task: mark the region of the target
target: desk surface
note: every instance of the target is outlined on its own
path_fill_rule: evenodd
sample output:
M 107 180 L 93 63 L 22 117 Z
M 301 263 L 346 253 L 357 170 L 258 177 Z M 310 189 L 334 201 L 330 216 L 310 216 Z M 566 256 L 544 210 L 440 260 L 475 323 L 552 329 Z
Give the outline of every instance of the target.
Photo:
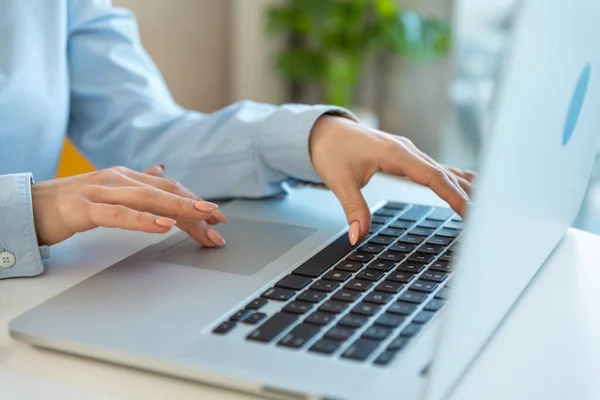
M 559 247 L 537 275 L 487 347 L 455 391 L 453 400 L 537 399 L 550 400 L 576 399 L 583 400 L 600 398 L 600 294 L 600 237 L 576 230 L 570 230 Z M 3 399 L 82 399 L 132 399 L 136 398 L 153 399 L 173 398 L 182 399 L 253 399 L 253 397 L 141 371 L 31 347 L 9 339 L 6 327 L 10 319 L 155 241 L 162 238 L 145 234 L 99 229 L 75 237 L 52 248 L 52 258 L 45 274 L 41 277 L 0 281 L 0 385 Z M 422 195 L 409 196 L 414 202 Z

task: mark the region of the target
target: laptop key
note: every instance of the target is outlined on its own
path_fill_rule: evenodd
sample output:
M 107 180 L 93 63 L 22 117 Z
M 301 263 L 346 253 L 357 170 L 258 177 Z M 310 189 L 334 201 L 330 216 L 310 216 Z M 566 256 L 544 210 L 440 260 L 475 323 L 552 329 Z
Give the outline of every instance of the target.
M 392 332 L 392 329 L 386 327 L 378 326 L 371 326 L 362 333 L 361 337 L 367 339 L 379 341 L 385 340 Z
M 386 228 L 379 232 L 379 235 L 381 235 L 393 237 L 398 237 L 404 233 L 405 231 L 401 229 L 390 228 Z
M 243 321 L 250 316 L 253 312 L 254 311 L 244 309 L 237 312 L 230 317 L 230 320 L 233 321 L 241 322 Z
M 264 313 L 260 312 L 254 312 L 247 318 L 243 321 L 242 320 L 243 323 L 253 325 L 259 322 L 268 316 Z
M 447 272 L 445 273 L 451 272 L 453 271 L 453 267 L 449 264 L 449 262 L 441 260 L 437 260 L 430 266 L 428 270 L 432 270 L 442 272 Z
M 460 234 L 460 231 L 453 229 L 445 228 L 443 228 L 436 232 L 436 235 L 444 237 L 454 238 Z
M 283 311 L 288 313 L 297 314 L 303 314 L 309 311 L 313 308 L 313 305 L 309 303 L 298 301 L 293 301 L 285 306 L 282 310 Z
M 442 221 L 430 220 L 432 219 L 427 218 L 419 223 L 418 226 L 421 227 L 426 228 L 435 229 L 439 228 L 442 224 Z
M 351 337 L 354 334 L 355 330 L 350 328 L 339 326 L 334 326 L 323 336 L 327 339 L 333 340 L 341 342 L 345 341 Z
M 390 281 L 400 283 L 408 283 L 413 280 L 415 277 L 414 273 L 404 271 L 400 271 L 396 270 L 396 271 L 387 276 L 386 281 Z
M 225 321 L 218 326 L 212 331 L 213 333 L 223 335 L 227 333 L 233 329 L 236 325 L 236 323 L 232 321 Z
M 343 234 L 330 244 L 293 271 L 293 274 L 315 278 L 321 275 L 326 271 L 334 264 L 350 252 L 353 248 L 349 241 L 348 235 Z
M 265 299 L 261 298 L 258 298 L 249 303 L 245 306 L 246 309 L 257 310 L 261 308 L 269 302 Z
M 369 357 L 375 350 L 379 346 L 380 342 L 372 340 L 361 338 L 352 343 L 351 345 L 342 355 L 343 358 L 350 359 L 358 361 L 363 361 Z
M 454 260 L 454 254 L 452 251 L 448 250 L 440 256 L 439 260 L 450 262 Z
M 426 206 L 414 205 L 416 206 L 411 207 L 408 211 L 401 215 L 401 218 L 406 220 L 413 221 L 418 221 L 429 214 L 432 208 L 427 206 Z
M 399 265 L 396 271 L 400 272 L 403 271 L 414 273 L 419 273 L 425 269 L 425 264 L 422 263 L 422 262 L 411 260 L 408 261 L 403 263 Z
M 389 248 L 390 251 L 402 253 L 409 253 L 413 251 L 414 250 L 416 246 L 410 244 L 397 242 Z
M 385 351 L 377 357 L 374 362 L 375 365 L 380 366 L 386 366 L 390 363 L 392 362 L 396 355 L 396 352 L 389 351 Z
M 433 270 L 426 270 L 420 277 L 420 279 L 433 282 L 440 283 L 444 281 L 448 276 L 448 274 L 441 272 Z
M 446 228 L 461 230 L 463 230 L 465 227 L 464 222 L 454 221 L 453 220 L 448 222 L 443 226 Z
M 367 269 L 371 269 L 384 272 L 388 272 L 392 270 L 395 266 L 395 262 L 378 259 L 374 261 L 367 265 Z
M 378 312 L 379 312 L 380 308 L 380 307 L 376 305 L 363 302 L 355 306 L 351 311 L 352 314 L 355 314 L 365 316 L 372 316 Z
M 383 305 L 388 303 L 392 298 L 393 297 L 392 295 L 388 293 L 376 292 L 372 292 L 366 295 L 363 301 L 367 302 Z
M 351 272 L 355 272 L 359 270 L 363 267 L 363 263 L 361 262 L 345 260 L 335 266 L 335 270 L 341 270 Z
M 398 219 L 390 224 L 389 227 L 395 229 L 405 230 L 410 228 L 416 223 L 413 221 L 408 221 L 400 219 Z
M 422 292 L 427 293 L 432 293 L 438 286 L 438 285 L 434 283 L 421 280 L 418 280 L 412 284 L 409 288 L 410 290 Z
M 428 253 L 434 255 L 440 254 L 444 247 L 438 245 L 426 243 L 426 244 L 422 245 L 417 251 L 421 253 Z
M 389 217 L 394 217 L 398 214 L 399 210 L 397 210 L 386 208 L 382 208 L 384 209 L 379 210 L 373 214 L 374 216 Z
M 284 347 L 295 348 L 295 349 L 300 348 L 303 346 L 318 333 L 320 329 L 318 326 L 306 324 L 300 324 L 294 328 L 280 340 L 277 344 Z
M 421 324 L 425 324 L 430 321 L 434 314 L 433 312 L 427 311 L 421 311 L 412 321 L 412 323 Z
M 450 218 L 455 214 L 451 209 L 447 208 L 436 208 L 429 216 L 428 214 L 428 219 L 439 221 L 445 221 Z
M 422 303 L 425 299 L 426 299 L 427 295 L 426 293 L 417 292 L 409 290 L 407 290 L 399 296 L 399 300 L 411 303 L 418 304 Z
M 339 326 L 342 326 L 356 329 L 361 327 L 367 322 L 368 318 L 366 317 L 354 314 L 348 314 L 343 317 L 342 318 L 338 323 Z
M 296 300 L 303 301 L 311 303 L 318 303 L 326 297 L 326 294 L 322 292 L 319 292 L 311 290 L 307 290 L 298 295 L 296 299 Z
M 452 239 L 447 237 L 439 236 L 435 235 L 433 236 L 427 240 L 427 243 L 430 244 L 441 246 L 446 246 L 451 243 Z
M 377 281 L 381 279 L 384 275 L 384 273 L 383 272 L 371 269 L 365 269 L 356 275 L 356 277 L 362 279 L 372 281 Z
M 408 234 L 419 236 L 424 236 L 426 237 L 432 235 L 430 234 L 434 232 L 434 229 L 417 226 L 409 231 L 408 230 Z
M 339 347 L 340 343 L 336 341 L 321 339 L 314 344 L 309 350 L 309 351 L 322 354 L 329 355 L 335 352 Z
M 388 345 L 387 350 L 390 351 L 396 352 L 400 350 L 407 344 L 408 340 L 407 338 L 401 337 L 397 337 Z
M 296 292 L 291 290 L 280 288 L 271 288 L 262 294 L 262 297 L 265 298 L 280 301 L 286 301 L 288 300 L 296 294 Z
M 373 286 L 373 283 L 369 281 L 364 280 L 355 278 L 347 283 L 344 287 L 346 289 L 354 290 L 362 292 L 366 291 Z
M 333 300 L 329 300 L 319 307 L 319 311 L 331 313 L 336 314 L 338 314 L 344 311 L 348 308 L 348 304 L 343 302 Z
M 373 254 L 361 252 L 355 252 L 346 258 L 347 261 L 355 261 L 363 263 L 367 263 L 368 262 L 374 258 Z
M 299 318 L 295 315 L 281 312 L 274 315 L 247 336 L 247 340 L 257 341 L 267 343 L 272 340 L 291 325 Z
M 402 316 L 401 316 L 386 312 L 376 319 L 375 324 L 378 325 L 384 326 L 390 328 L 395 328 L 401 325 L 405 320 L 406 319 Z
M 383 206 L 386 208 L 394 210 L 402 210 L 406 208 L 407 206 L 406 204 L 397 202 L 390 202 L 392 201 L 388 202 Z
M 419 332 L 421 328 L 421 325 L 411 323 L 400 332 L 400 337 L 409 338 L 413 336 Z
M 369 233 L 374 233 L 378 231 L 379 229 L 383 228 L 384 224 L 379 224 L 371 223 L 371 224 L 370 228 Z
M 304 322 L 310 324 L 318 325 L 323 326 L 328 324 L 335 318 L 334 314 L 316 311 L 311 314 L 307 317 L 305 318 Z
M 397 252 L 392 251 L 388 251 L 379 256 L 378 260 L 386 261 L 399 262 L 403 260 L 406 256 L 405 254 Z
M 326 273 L 323 277 L 323 279 L 335 281 L 339 282 L 343 282 L 350 278 L 352 274 L 346 271 L 342 271 L 334 270 L 335 271 L 330 271 Z
M 395 294 L 395 293 L 399 293 L 399 292 L 404 286 L 403 284 L 395 282 L 389 281 L 384 281 L 375 287 L 376 292 L 377 291 Z
M 347 302 L 353 302 L 362 294 L 359 292 L 354 290 L 350 290 L 343 288 L 341 288 L 333 294 L 332 299 Z
M 296 275 L 288 275 L 277 282 L 275 286 L 277 287 L 294 290 L 300 290 L 307 286 L 313 279 Z
M 311 284 L 310 289 L 313 290 L 325 292 L 331 292 L 336 289 L 339 285 L 339 283 L 338 282 L 323 279 L 316 281 L 312 286 Z
M 392 220 L 393 216 L 392 217 L 380 216 L 373 216 L 372 218 L 372 222 L 378 224 L 386 224 Z
M 359 250 L 363 252 L 369 253 L 376 254 L 380 253 L 385 247 L 384 245 L 379 244 L 367 243 L 360 247 Z
M 411 261 L 419 262 L 425 264 L 427 264 L 434 260 L 435 256 L 432 254 L 419 252 L 415 252 L 410 256 L 408 260 Z
M 435 299 L 435 298 L 431 300 L 425 305 L 424 310 L 429 311 L 435 312 L 442 308 L 443 304 L 444 306 L 444 301 L 440 299 Z
M 400 315 L 405 316 L 411 315 L 417 308 L 417 306 L 416 305 L 400 301 L 399 301 L 392 303 L 386 310 L 386 312 Z
M 438 299 L 447 300 L 448 296 L 448 289 L 444 287 L 443 287 L 435 294 L 435 298 Z
M 395 238 L 391 237 L 378 235 L 373 237 L 367 242 L 374 244 L 384 245 L 388 245 L 392 243 L 394 239 Z
M 425 238 L 421 236 L 419 236 L 407 234 L 407 235 L 402 236 L 399 240 L 399 242 L 403 243 L 412 244 L 420 244 Z

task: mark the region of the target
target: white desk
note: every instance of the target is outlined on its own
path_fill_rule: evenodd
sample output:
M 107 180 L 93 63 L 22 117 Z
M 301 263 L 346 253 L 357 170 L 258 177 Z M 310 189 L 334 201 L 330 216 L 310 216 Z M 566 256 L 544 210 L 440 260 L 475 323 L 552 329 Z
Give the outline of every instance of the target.
M 526 399 L 531 400 L 600 399 L 600 237 L 570 229 L 561 245 L 535 278 L 505 322 L 454 393 L 453 400 L 507 400 Z M 6 327 L 10 319 L 146 246 L 149 240 L 160 240 L 159 236 L 99 229 L 76 237 L 52 248 L 52 257 L 46 273 L 42 277 L 0 281 L 0 399 L 11 399 L 249 399 L 253 397 L 135 370 L 30 347 L 9 339 Z

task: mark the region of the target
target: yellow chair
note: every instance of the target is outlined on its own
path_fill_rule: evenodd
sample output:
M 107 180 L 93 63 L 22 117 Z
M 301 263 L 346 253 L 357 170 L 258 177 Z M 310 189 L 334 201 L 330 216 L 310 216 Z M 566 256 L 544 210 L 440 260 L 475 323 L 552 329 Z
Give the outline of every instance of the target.
M 96 169 L 91 164 L 73 145 L 69 140 L 65 140 L 63 151 L 59 165 L 57 176 L 60 178 L 94 171 Z

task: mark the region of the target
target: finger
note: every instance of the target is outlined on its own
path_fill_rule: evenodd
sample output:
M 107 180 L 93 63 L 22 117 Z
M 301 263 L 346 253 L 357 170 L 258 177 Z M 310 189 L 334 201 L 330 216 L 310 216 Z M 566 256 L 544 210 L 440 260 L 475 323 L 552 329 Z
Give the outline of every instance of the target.
M 202 221 L 185 221 L 178 224 L 178 227 L 187 233 L 188 235 L 201 244 L 206 247 L 212 247 L 221 246 L 225 245 L 225 241 L 221 235 L 213 229 L 208 227 L 206 223 Z
M 89 219 L 95 226 L 139 231 L 151 233 L 167 233 L 176 224 L 175 220 L 145 212 L 134 210 L 122 205 L 107 204 L 99 203 L 91 203 L 89 209 Z
M 456 175 L 461 177 L 465 179 L 470 182 L 471 182 L 475 179 L 476 175 L 474 172 L 457 168 L 456 167 L 446 166 L 446 168 Z
M 469 198 L 471 198 L 472 192 L 472 186 L 471 182 L 464 178 L 459 176 L 456 176 L 456 178 L 459 184 L 464 191 L 468 194 Z
M 195 200 L 179 196 L 148 185 L 141 185 L 137 187 L 113 187 L 97 186 L 90 196 L 91 200 L 98 203 L 115 204 L 119 204 L 140 211 L 150 212 L 155 214 L 177 218 L 185 218 L 203 220 L 210 218 L 211 214 L 217 209 L 218 205 L 208 202 L 199 200 Z
M 436 168 L 440 168 L 446 170 L 449 177 L 457 188 L 460 189 L 464 197 L 470 201 L 470 196 L 469 192 L 465 191 L 463 187 L 459 181 L 457 176 L 450 171 L 448 167 L 438 163 L 438 162 L 428 155 L 413 145 L 413 151 L 415 152 L 432 165 Z
M 136 181 L 159 188 L 167 192 L 192 199 L 200 200 L 202 199 L 175 180 L 144 174 L 124 168 L 117 167 L 119 172 Z M 214 210 L 208 221 L 212 224 L 225 223 L 229 220 L 218 210 Z
M 461 215 L 465 213 L 469 199 L 464 197 L 463 191 L 453 183 L 445 169 L 435 167 L 405 146 L 399 143 L 396 149 L 386 160 L 387 162 L 382 164 L 382 168 L 386 172 L 399 175 L 404 175 L 415 182 L 431 189 L 441 198 L 449 204 L 451 208 Z
M 164 176 L 165 166 L 162 164 L 156 164 L 144 172 L 145 174 L 153 176 L 162 177 Z
M 360 185 L 349 175 L 346 179 L 339 179 L 340 184 L 336 187 L 330 187 L 339 200 L 342 206 L 348 222 L 350 226 L 348 234 L 351 245 L 355 245 L 363 239 L 368 234 L 371 221 L 370 211 L 366 202 L 360 190 Z

